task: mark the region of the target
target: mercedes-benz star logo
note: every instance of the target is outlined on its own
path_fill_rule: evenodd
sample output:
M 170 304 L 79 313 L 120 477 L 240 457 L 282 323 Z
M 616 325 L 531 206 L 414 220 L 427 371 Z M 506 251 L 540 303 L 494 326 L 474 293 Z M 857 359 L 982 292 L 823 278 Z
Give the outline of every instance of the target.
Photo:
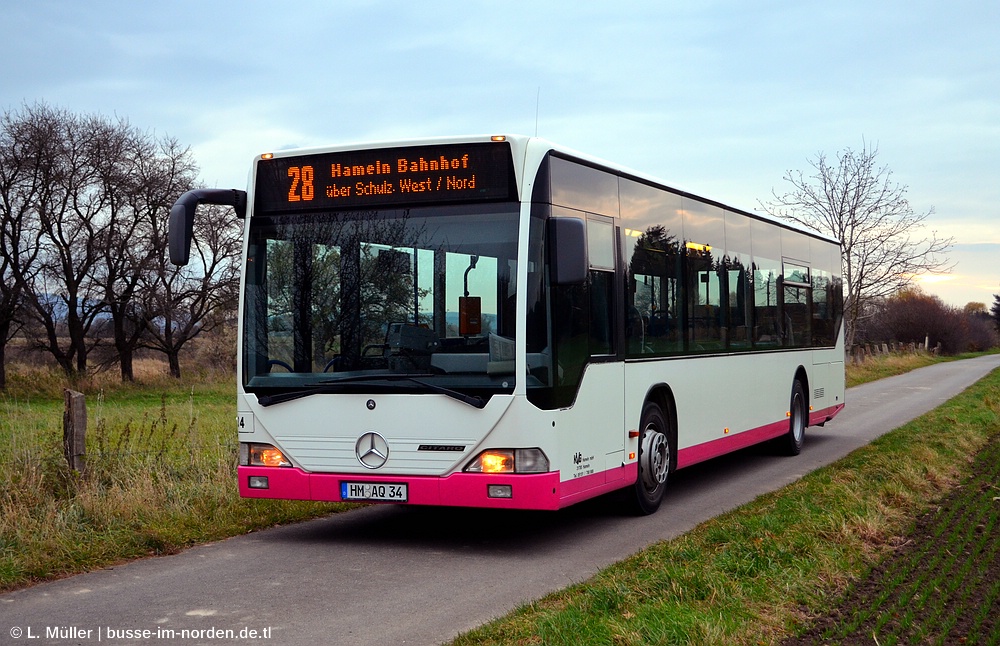
M 358 440 L 356 444 L 356 454 L 359 461 L 363 466 L 369 469 L 377 469 L 383 466 L 388 459 L 389 449 L 387 441 L 379 433 L 373 432 L 369 432 L 362 435 Z

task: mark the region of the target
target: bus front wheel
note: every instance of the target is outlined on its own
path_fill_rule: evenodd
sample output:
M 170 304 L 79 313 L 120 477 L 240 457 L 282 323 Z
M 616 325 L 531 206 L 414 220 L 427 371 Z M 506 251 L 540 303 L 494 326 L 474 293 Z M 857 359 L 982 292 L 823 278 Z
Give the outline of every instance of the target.
M 670 468 L 671 452 L 668 423 L 660 406 L 649 401 L 643 408 L 640 424 L 638 467 L 638 475 L 634 488 L 634 499 L 636 511 L 644 515 L 652 514 L 658 509 L 662 501 Z

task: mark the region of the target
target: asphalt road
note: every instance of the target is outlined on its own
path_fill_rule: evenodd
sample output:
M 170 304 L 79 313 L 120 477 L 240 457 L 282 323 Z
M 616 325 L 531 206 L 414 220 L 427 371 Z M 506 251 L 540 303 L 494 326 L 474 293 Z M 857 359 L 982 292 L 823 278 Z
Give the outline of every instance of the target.
M 625 514 L 613 498 L 598 499 L 560 512 L 510 512 L 377 506 L 197 547 L 173 556 L 147 559 L 0 595 L 0 644 L 180 643 L 250 643 L 249 631 L 257 630 L 261 642 L 288 644 L 390 645 L 439 643 L 551 591 L 588 578 L 600 568 L 636 552 L 656 541 L 680 535 L 707 519 L 793 481 L 946 401 L 1000 365 L 1000 354 L 957 362 L 945 363 L 849 390 L 846 410 L 824 428 L 809 428 L 803 453 L 791 459 L 753 448 L 675 473 L 664 505 L 654 516 L 638 518 Z M 233 639 L 217 639 L 220 630 L 233 630 Z

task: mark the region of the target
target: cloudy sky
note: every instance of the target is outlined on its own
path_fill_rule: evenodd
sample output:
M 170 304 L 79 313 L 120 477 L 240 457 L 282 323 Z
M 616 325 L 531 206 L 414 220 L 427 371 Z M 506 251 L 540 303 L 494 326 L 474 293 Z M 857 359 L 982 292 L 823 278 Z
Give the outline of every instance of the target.
M 667 182 L 735 206 L 760 211 L 759 202 L 789 188 L 782 178 L 789 169 L 807 170 L 815 155 L 873 144 L 918 213 L 932 211 L 926 232 L 955 237 L 952 274 L 923 280 L 923 288 L 955 306 L 977 301 L 991 305 L 1000 284 L 1000 4 L 990 0 L 908 1 L 706 0 L 502 2 L 301 0 L 295 2 L 186 0 L 172 2 L 0 0 L 0 109 L 16 111 L 37 101 L 77 113 L 124 117 L 136 126 L 190 145 L 206 186 L 243 187 L 254 154 L 291 147 L 448 134 L 532 133 L 662 178 Z

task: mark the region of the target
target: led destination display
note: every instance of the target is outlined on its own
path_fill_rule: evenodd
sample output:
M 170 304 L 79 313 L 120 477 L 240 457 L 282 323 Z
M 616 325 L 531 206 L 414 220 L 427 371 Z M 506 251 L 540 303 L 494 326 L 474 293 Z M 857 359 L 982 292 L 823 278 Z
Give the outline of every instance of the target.
M 497 201 L 517 198 L 509 144 L 502 143 L 473 143 L 328 153 L 261 160 L 257 166 L 255 210 L 270 212 L 309 209 L 339 209 L 372 206 L 465 201 Z

